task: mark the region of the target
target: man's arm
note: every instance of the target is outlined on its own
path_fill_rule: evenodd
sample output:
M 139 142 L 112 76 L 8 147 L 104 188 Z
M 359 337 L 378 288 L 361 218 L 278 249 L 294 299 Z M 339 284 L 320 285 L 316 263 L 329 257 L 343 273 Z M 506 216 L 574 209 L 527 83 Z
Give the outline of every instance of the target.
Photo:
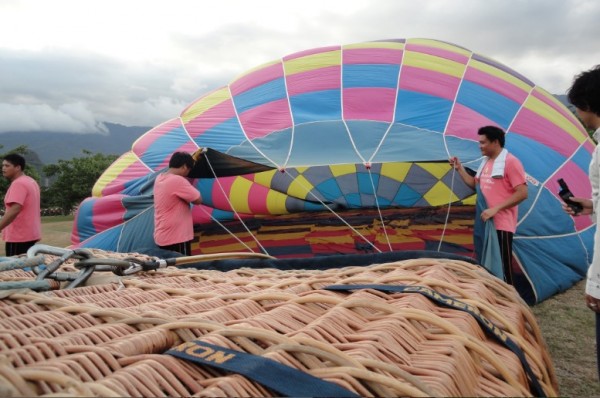
M 21 211 L 22 209 L 22 205 L 17 203 L 13 203 L 6 211 L 4 216 L 0 219 L 0 231 L 1 231 L 10 224 L 11 224 Z
M 462 165 L 460 161 L 457 157 L 454 157 L 449 160 L 450 163 L 453 167 L 459 174 L 462 179 L 465 183 L 467 185 L 472 189 L 474 190 L 475 188 L 475 178 L 468 173 L 467 173 L 465 169 Z
M 482 212 L 481 217 L 484 222 L 491 218 L 501 210 L 507 209 L 513 207 L 517 205 L 523 201 L 528 198 L 528 189 L 526 184 L 522 184 L 515 187 L 515 191 L 508 199 L 496 206 L 485 210 Z

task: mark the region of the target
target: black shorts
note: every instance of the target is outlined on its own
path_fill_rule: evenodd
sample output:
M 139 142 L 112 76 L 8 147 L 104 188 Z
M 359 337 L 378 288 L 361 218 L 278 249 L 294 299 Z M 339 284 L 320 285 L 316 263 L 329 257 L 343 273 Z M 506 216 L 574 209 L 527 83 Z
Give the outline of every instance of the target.
M 25 242 L 5 242 L 5 250 L 6 256 L 13 256 L 21 254 L 25 254 L 33 245 L 37 243 L 37 240 L 33 241 Z
M 185 256 L 191 256 L 191 241 L 179 243 L 163 246 L 159 246 L 159 248 L 180 253 Z

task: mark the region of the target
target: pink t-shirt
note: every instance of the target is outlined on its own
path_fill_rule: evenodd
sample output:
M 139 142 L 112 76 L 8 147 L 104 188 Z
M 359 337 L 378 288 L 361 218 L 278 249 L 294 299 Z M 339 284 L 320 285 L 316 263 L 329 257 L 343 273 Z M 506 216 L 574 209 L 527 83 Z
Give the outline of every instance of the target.
M 520 161 L 509 152 L 506 157 L 504 174 L 504 178 L 492 178 L 491 176 L 494 160 L 488 160 L 484 166 L 482 171 L 480 177 L 476 179 L 480 186 L 481 191 L 487 203 L 488 208 L 496 206 L 508 199 L 515 192 L 515 188 L 519 185 L 526 184 L 526 179 L 524 169 Z M 499 211 L 493 218 L 496 230 L 506 231 L 515 233 L 516 229 L 518 213 L 518 206 L 513 207 Z
M 22 209 L 12 223 L 5 227 L 2 231 L 2 237 L 5 242 L 27 242 L 41 240 L 41 224 L 40 201 L 40 189 L 36 181 L 32 178 L 26 175 L 22 175 L 11 182 L 4 199 L 5 208 L 8 209 L 15 204 L 20 204 Z
M 164 173 L 157 176 L 154 184 L 155 224 L 154 239 L 157 245 L 161 246 L 165 246 L 189 241 L 193 239 L 193 223 L 190 203 L 201 197 L 199 191 L 193 187 L 187 179 L 178 175 L 168 173 Z

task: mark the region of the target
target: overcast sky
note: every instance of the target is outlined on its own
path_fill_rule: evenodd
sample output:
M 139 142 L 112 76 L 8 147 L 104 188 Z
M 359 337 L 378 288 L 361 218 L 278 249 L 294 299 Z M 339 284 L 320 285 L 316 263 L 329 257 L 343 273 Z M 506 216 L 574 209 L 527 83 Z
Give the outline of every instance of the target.
M 246 70 L 297 51 L 318 47 L 392 38 L 433 38 L 457 44 L 505 64 L 554 94 L 564 94 L 574 75 L 600 62 L 600 0 L 217 0 L 0 0 L 0 131 L 66 131 L 76 133 L 106 132 L 104 121 L 132 126 L 154 126 L 178 115 L 186 105 L 211 90 L 223 86 Z

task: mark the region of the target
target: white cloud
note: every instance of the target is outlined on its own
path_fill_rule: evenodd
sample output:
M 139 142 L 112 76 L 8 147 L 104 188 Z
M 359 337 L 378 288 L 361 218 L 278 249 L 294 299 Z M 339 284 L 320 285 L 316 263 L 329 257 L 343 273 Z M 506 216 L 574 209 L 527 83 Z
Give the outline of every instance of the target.
M 448 41 L 490 57 L 510 67 L 552 93 L 564 93 L 575 74 L 600 62 L 600 47 L 594 44 L 600 34 L 600 3 L 596 0 L 430 0 L 408 1 L 386 0 L 305 0 L 299 3 L 276 0 L 222 0 L 218 2 L 203 2 L 192 0 L 172 0 L 168 2 L 151 2 L 139 0 L 20 0 L 5 0 L 0 3 L 0 37 L 11 37 L 0 42 L 0 132 L 11 130 L 13 126 L 34 131 L 57 129 L 64 131 L 98 132 L 104 122 L 134 125 L 154 126 L 178 115 L 185 106 L 202 95 L 229 82 L 248 69 L 295 52 L 315 47 L 382 39 L 424 37 Z
M 3 118 L 2 131 L 10 131 L 17 132 L 21 131 L 36 132 L 51 132 L 49 131 L 76 133 L 97 133 L 104 134 L 108 133 L 106 126 L 101 122 L 96 120 L 92 112 L 82 103 L 70 103 L 64 104 L 57 108 L 53 108 L 46 104 L 22 105 L 0 104 L 0 114 Z

